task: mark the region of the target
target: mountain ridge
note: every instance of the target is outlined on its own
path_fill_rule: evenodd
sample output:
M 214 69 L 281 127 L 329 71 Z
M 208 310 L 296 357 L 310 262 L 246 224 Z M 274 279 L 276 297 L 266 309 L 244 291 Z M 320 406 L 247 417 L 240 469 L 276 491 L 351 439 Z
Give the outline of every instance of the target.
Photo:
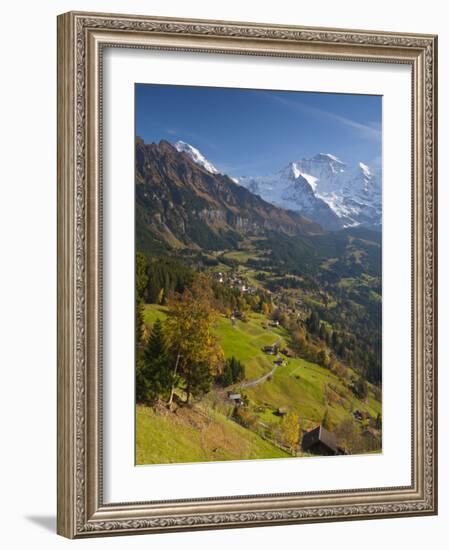
M 330 230 L 361 225 L 374 228 L 380 227 L 382 214 L 381 199 L 381 183 L 379 178 L 369 166 L 361 161 L 350 167 L 332 154 L 319 153 L 311 158 L 305 158 L 291 162 L 284 168 L 274 174 L 266 176 L 245 176 L 237 178 L 240 184 L 249 188 L 269 202 L 297 211 Z M 305 180 L 313 192 L 306 191 Z M 295 194 L 294 189 L 299 187 L 301 192 Z
M 284 209 L 294 211 L 319 224 L 326 230 L 334 230 L 361 225 L 376 229 L 380 228 L 382 215 L 381 198 L 382 193 L 380 174 L 372 167 L 361 161 L 349 165 L 330 153 L 317 153 L 316 155 L 292 161 L 273 174 L 263 175 L 227 176 L 233 181 L 241 185 L 268 202 Z M 211 173 L 216 174 L 221 173 L 198 149 L 183 141 L 175 142 L 175 148 L 187 154 L 191 160 Z
M 291 236 L 323 233 L 320 226 L 297 213 L 285 210 L 269 203 L 243 186 L 237 184 L 228 176 L 217 173 L 212 173 L 203 166 L 193 161 L 187 151 L 178 151 L 175 146 L 164 140 L 157 143 L 145 144 L 141 138 L 136 138 L 136 223 L 144 231 L 146 238 L 153 239 L 177 248 L 189 247 L 211 249 L 218 249 L 233 246 L 245 236 L 265 236 L 275 233 Z

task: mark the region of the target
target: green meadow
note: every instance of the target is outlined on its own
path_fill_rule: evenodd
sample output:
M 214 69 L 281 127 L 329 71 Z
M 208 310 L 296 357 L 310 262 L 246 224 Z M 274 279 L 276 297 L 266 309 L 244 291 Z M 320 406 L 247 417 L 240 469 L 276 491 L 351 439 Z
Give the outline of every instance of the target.
M 179 407 L 176 414 L 158 411 L 142 405 L 138 405 L 136 416 L 137 452 L 137 464 L 168 462 L 188 462 L 218 460 L 235 460 L 255 458 L 274 458 L 289 455 L 281 448 L 268 441 L 264 435 L 282 425 L 283 419 L 277 412 L 282 408 L 298 417 L 301 429 L 306 430 L 318 425 L 326 414 L 329 428 L 337 427 L 345 419 L 353 420 L 353 412 L 357 410 L 374 418 L 381 412 L 381 402 L 377 400 L 371 385 L 366 399 L 360 400 L 353 393 L 350 386 L 352 372 L 349 368 L 345 380 L 328 369 L 299 357 L 285 358 L 285 364 L 276 368 L 271 378 L 251 387 L 241 387 L 247 382 L 257 379 L 273 370 L 275 357 L 262 352 L 263 347 L 278 342 L 281 346 L 289 346 L 288 333 L 281 327 L 268 327 L 269 320 L 261 314 L 250 313 L 245 321 L 229 319 L 221 315 L 214 329 L 227 358 L 234 356 L 245 364 L 245 378 L 240 385 L 236 384 L 232 389 L 242 394 L 252 415 L 251 430 L 236 423 L 231 417 L 232 408 L 225 404 L 225 392 L 215 387 L 204 399 L 190 407 Z M 144 321 L 151 326 L 158 318 L 162 321 L 167 317 L 167 307 L 152 304 L 145 306 Z

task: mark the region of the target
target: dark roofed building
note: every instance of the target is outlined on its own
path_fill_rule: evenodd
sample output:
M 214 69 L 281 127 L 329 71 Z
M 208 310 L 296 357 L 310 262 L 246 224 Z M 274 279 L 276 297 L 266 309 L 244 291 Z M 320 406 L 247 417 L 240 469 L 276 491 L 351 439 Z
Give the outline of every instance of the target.
M 335 435 L 322 427 L 323 426 L 318 426 L 318 427 L 304 434 L 302 441 L 302 448 L 303 450 L 312 454 L 328 456 L 339 454 L 337 443 L 337 439 Z
M 274 355 L 277 353 L 278 349 L 275 343 L 271 346 L 267 345 L 262 348 L 262 351 L 270 355 Z

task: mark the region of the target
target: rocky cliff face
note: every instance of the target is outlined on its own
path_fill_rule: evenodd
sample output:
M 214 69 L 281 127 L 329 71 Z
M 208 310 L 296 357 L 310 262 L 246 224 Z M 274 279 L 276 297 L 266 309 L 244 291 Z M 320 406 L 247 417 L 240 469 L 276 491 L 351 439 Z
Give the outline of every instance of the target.
M 218 173 L 214 173 L 192 160 L 187 151 L 179 150 L 166 141 L 147 144 L 137 137 L 136 144 L 136 222 L 139 226 L 139 230 L 146 232 L 149 238 L 156 239 L 175 247 L 189 247 L 209 249 L 221 249 L 233 246 L 245 236 L 262 236 L 278 232 L 288 236 L 322 233 L 321 227 L 296 213 L 287 211 L 267 202 L 244 187 L 237 184 L 229 177 Z

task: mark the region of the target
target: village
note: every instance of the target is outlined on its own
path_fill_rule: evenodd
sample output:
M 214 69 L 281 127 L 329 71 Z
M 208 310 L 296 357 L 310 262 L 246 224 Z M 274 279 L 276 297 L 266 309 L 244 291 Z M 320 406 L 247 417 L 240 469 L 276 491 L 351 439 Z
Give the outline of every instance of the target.
M 244 295 L 254 296 L 263 289 L 263 292 L 267 294 L 273 306 L 281 313 L 303 320 L 309 315 L 311 310 L 298 295 L 298 289 L 287 291 L 271 291 L 259 284 L 258 286 L 250 282 L 249 278 L 245 275 L 241 265 L 228 271 L 214 271 L 213 274 L 214 281 L 218 283 L 239 291 Z M 239 319 L 244 318 L 244 313 L 234 309 L 233 314 L 234 318 Z M 280 321 L 272 320 L 271 323 L 278 323 L 270 326 L 278 326 Z M 324 296 L 326 300 L 326 295 L 322 292 L 320 297 Z

